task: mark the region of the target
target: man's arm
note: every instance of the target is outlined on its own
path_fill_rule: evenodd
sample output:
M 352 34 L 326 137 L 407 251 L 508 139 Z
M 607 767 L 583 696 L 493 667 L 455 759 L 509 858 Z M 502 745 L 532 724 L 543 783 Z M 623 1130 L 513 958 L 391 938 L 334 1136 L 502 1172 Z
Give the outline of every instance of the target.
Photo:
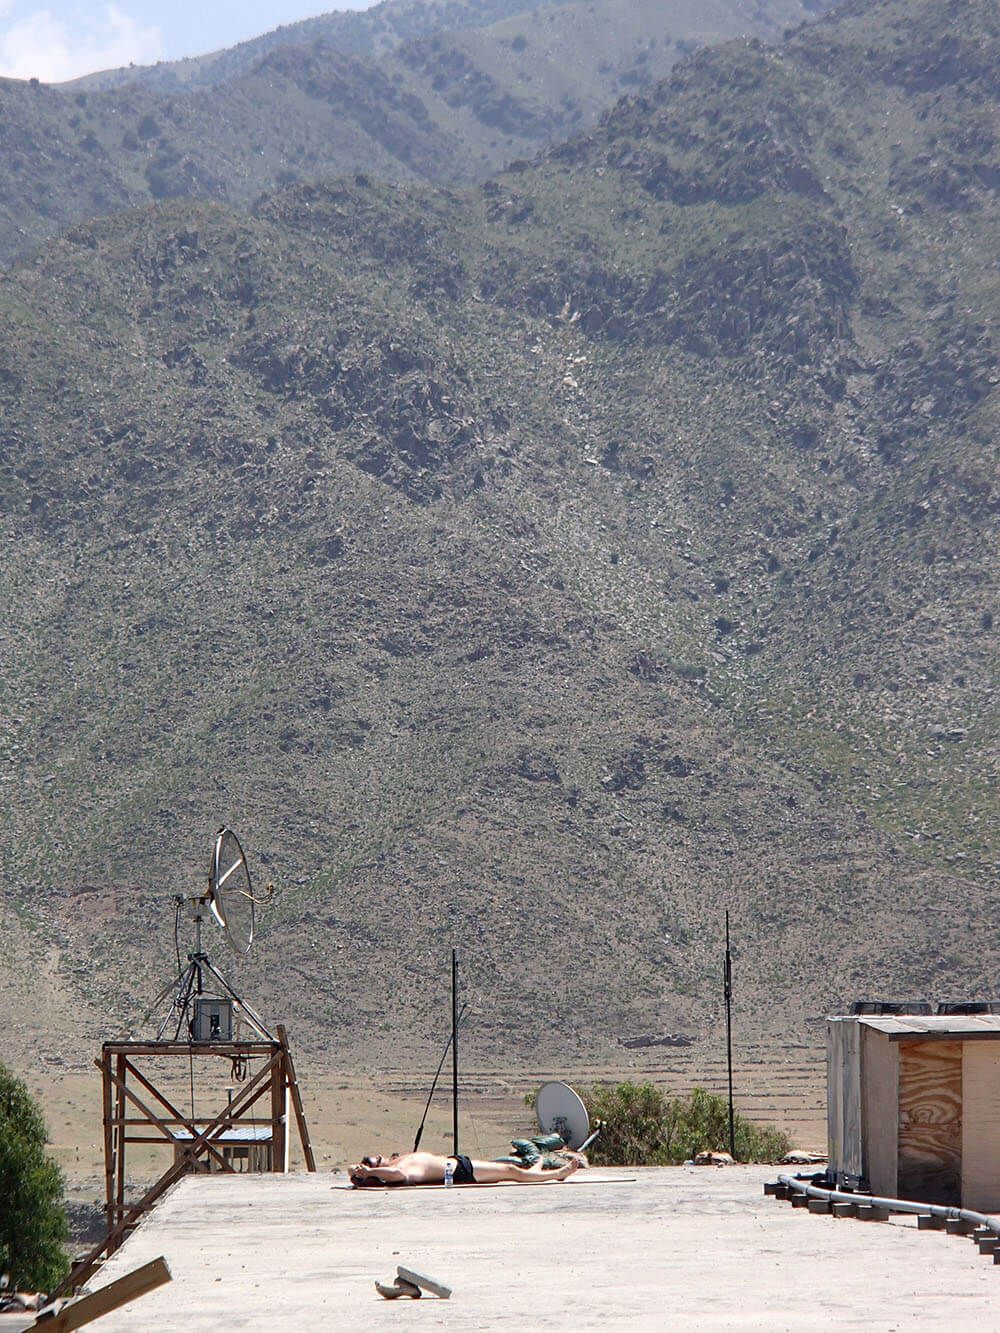
M 350 1173 L 351 1180 L 356 1183 L 362 1183 L 368 1179 L 376 1179 L 387 1185 L 405 1185 L 409 1183 L 407 1173 L 398 1167 L 384 1166 L 377 1166 L 373 1167 L 362 1163 L 351 1168 Z

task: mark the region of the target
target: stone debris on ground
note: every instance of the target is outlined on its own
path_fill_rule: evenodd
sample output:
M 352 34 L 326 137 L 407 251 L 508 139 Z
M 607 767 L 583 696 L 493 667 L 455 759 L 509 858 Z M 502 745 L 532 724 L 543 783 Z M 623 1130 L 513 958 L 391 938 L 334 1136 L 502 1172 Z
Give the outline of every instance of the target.
M 419 1287 L 397 1278 L 393 1283 L 382 1283 L 376 1280 L 374 1285 L 378 1293 L 387 1300 L 392 1300 L 405 1296 L 415 1299 L 421 1298 L 422 1293 Z
M 442 1299 L 448 1299 L 451 1294 L 451 1288 L 436 1280 L 426 1275 L 402 1266 L 397 1266 L 397 1283 L 406 1286 L 415 1286 L 419 1293 L 421 1289 Z

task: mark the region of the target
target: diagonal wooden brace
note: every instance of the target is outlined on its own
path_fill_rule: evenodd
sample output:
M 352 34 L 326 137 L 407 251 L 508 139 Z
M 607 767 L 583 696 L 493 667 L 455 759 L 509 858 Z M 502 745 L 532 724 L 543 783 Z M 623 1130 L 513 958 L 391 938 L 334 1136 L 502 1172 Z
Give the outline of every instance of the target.
M 151 1109 L 113 1072 L 109 1072 L 110 1081 L 141 1111 L 151 1125 L 158 1129 L 170 1143 L 176 1145 L 179 1141 L 175 1135 Z M 173 1115 L 184 1122 L 184 1126 L 194 1138 L 199 1132 L 194 1124 L 176 1110 L 160 1095 L 156 1094 Z M 220 1165 L 224 1171 L 232 1172 L 234 1168 L 210 1142 L 206 1142 L 204 1146 Z M 137 1073 L 127 1061 L 125 1067 Z M 102 1069 L 100 1061 L 95 1061 L 95 1065 Z M 184 1143 L 184 1149 L 188 1151 L 188 1145 Z

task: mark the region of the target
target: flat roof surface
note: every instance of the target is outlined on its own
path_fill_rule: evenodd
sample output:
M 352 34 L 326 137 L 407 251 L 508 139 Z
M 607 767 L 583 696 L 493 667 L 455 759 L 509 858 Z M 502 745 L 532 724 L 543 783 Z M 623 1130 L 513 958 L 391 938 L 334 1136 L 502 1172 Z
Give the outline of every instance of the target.
M 1000 1015 L 862 1015 L 832 1018 L 828 1021 L 855 1022 L 882 1032 L 892 1039 L 928 1039 L 953 1037 L 957 1039 L 980 1038 L 1000 1039 Z
M 351 1191 L 342 1174 L 188 1176 L 181 1180 L 91 1282 L 94 1290 L 162 1253 L 172 1270 L 174 1281 L 99 1321 L 102 1333 L 198 1333 L 210 1330 L 344 1330 L 601 1329 L 796 1330 L 806 1328 L 884 1330 L 959 1328 L 965 1333 L 1000 1329 L 1000 1269 L 967 1239 L 916 1229 L 914 1217 L 881 1224 L 814 1215 L 763 1195 L 763 1181 L 776 1178 L 776 1167 L 590 1169 L 561 1184 Z M 375 1292 L 374 1281 L 390 1281 L 400 1263 L 452 1287 L 451 1300 L 385 1301 Z

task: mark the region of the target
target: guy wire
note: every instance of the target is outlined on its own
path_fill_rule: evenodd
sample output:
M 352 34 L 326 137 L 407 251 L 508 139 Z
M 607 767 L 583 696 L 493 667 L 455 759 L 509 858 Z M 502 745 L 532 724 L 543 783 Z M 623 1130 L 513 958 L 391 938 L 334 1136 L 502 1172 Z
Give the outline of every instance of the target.
M 452 1031 L 449 1037 L 433 1080 L 424 1110 L 423 1116 L 415 1138 L 413 1150 L 415 1153 L 419 1147 L 423 1131 L 433 1096 L 448 1053 L 451 1048 L 454 1034 Z M 458 1015 L 455 1027 L 459 1027 L 468 1008 L 468 1004 L 466 1001 Z

